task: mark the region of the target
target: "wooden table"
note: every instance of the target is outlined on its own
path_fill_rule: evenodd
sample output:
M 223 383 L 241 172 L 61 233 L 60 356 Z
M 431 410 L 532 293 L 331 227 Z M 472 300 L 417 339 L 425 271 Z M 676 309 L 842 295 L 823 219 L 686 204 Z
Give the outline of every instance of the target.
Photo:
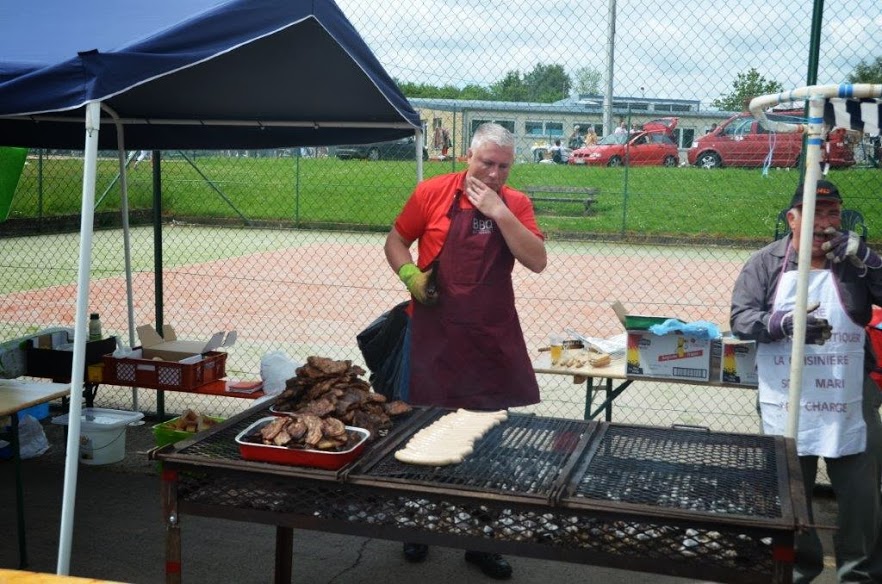
M 8 440 L 11 444 L 15 469 L 17 514 L 20 568 L 27 568 L 27 558 L 23 501 L 23 491 L 21 471 L 18 412 L 27 408 L 61 398 L 69 397 L 70 393 L 70 385 L 62 383 L 36 382 L 32 381 L 0 379 L 0 419 L 8 415 L 11 420 L 9 432 L 0 432 L 0 436 Z
M 723 387 L 730 387 L 751 390 L 757 389 L 751 386 L 717 381 L 713 366 L 711 368 L 711 380 L 706 381 L 638 376 L 628 376 L 625 371 L 625 358 L 624 354 L 612 360 L 607 367 L 593 367 L 589 365 L 581 367 L 568 367 L 552 366 L 549 352 L 544 352 L 532 362 L 535 373 L 573 376 L 574 383 L 586 382 L 586 395 L 584 419 L 589 420 L 594 419 L 605 411 L 605 421 L 612 422 L 612 403 L 635 381 L 642 381 Z M 595 389 L 599 392 L 602 388 L 607 396 L 602 403 L 592 410 Z
M 5 569 L 0 569 L 0 582 L 7 584 L 119 584 L 115 581 L 103 580 L 42 573 Z

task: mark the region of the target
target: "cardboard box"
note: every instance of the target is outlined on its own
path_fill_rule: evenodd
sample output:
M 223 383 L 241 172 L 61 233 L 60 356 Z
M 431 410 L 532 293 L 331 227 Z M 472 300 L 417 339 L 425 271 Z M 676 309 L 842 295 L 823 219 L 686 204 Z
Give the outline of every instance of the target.
M 724 383 L 742 385 L 754 387 L 758 387 L 758 379 L 756 367 L 756 353 L 757 349 L 755 341 L 740 340 L 734 337 L 724 337 L 719 341 L 715 341 L 714 351 L 719 355 L 720 361 L 719 381 Z
M 221 346 L 228 347 L 234 344 L 236 336 L 235 330 L 229 333 L 217 332 L 207 341 L 187 341 L 178 339 L 172 325 L 164 325 L 162 335 L 158 334 L 152 325 L 143 325 L 136 328 L 142 351 L 142 357 L 148 360 L 157 358 L 167 361 L 179 361 L 194 356 L 214 351 Z
M 709 381 L 711 376 L 712 340 L 678 332 L 657 335 L 646 329 L 655 324 L 660 324 L 673 317 L 665 317 L 628 314 L 626 308 L 617 300 L 612 307 L 622 325 L 626 328 L 627 336 L 626 361 L 625 372 L 630 377 L 640 377 L 697 381 Z
M 626 374 L 630 377 L 664 378 L 697 381 L 709 381 L 711 362 L 711 340 L 678 333 L 671 333 L 663 335 L 656 335 L 648 331 L 628 331 L 626 369 Z

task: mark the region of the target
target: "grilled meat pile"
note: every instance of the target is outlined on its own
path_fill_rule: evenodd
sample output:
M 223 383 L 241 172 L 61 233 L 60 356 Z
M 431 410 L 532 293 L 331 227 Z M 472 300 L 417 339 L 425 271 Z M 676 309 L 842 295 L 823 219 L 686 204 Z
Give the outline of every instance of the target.
M 349 445 L 351 438 L 344 425 L 341 421 L 334 418 L 327 418 L 323 419 L 311 414 L 280 417 L 259 429 L 259 435 L 250 437 L 254 441 L 269 445 L 282 446 L 292 448 L 304 448 L 330 451 L 343 449 Z
M 367 373 L 360 367 L 352 364 L 350 360 L 335 360 L 323 357 L 309 356 L 306 364 L 296 370 L 296 376 L 286 381 L 286 388 L 275 401 L 273 409 L 278 412 L 288 412 L 296 414 L 300 417 L 313 416 L 323 420 L 333 419 L 347 425 L 364 428 L 370 431 L 372 439 L 377 437 L 379 431 L 391 427 L 391 417 L 410 412 L 412 407 L 402 401 L 387 402 L 384 395 L 372 391 L 369 382 L 359 377 Z

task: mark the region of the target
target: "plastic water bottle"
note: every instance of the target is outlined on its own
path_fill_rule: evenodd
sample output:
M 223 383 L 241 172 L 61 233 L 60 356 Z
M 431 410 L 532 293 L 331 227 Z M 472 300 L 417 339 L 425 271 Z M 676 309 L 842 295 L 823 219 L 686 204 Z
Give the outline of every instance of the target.
M 91 313 L 90 317 L 88 331 L 89 329 L 89 335 L 88 340 L 93 341 L 102 340 L 102 327 L 100 319 L 98 313 Z

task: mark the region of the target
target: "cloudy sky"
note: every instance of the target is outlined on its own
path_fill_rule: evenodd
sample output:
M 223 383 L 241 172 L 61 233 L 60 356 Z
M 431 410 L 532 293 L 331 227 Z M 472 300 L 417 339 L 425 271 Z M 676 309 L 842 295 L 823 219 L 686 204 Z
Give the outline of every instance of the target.
M 441 85 L 492 84 L 510 71 L 528 72 L 539 64 L 561 64 L 570 75 L 584 66 L 606 73 L 610 1 L 601 0 L 338 0 L 338 4 L 392 76 L 400 80 Z M 706 103 L 729 92 L 737 74 L 754 67 L 765 77 L 791 89 L 805 85 L 813 0 L 770 1 L 766 0 L 616 0 L 614 91 L 616 95 L 695 99 Z M 170 9 L 179 11 L 182 19 L 213 0 L 154 0 L 145 3 L 128 0 L 32 0 L 25 4 L 0 0 L 0 55 L 14 54 L 39 60 L 53 50 L 68 53 L 88 47 L 63 47 L 66 28 L 89 32 L 89 27 L 101 27 L 102 34 L 110 33 L 105 50 L 133 40 L 125 36 L 125 26 L 114 27 L 100 22 L 82 22 L 80 7 L 86 4 L 112 7 L 124 20 L 145 27 L 166 25 L 157 15 Z M 826 0 L 819 61 L 818 83 L 842 83 L 858 62 L 882 56 L 882 2 L 878 0 Z M 59 22 L 40 17 L 40 13 L 68 11 Z M 33 42 L 35 38 L 53 39 L 53 42 Z M 119 39 L 112 37 L 118 27 Z
M 570 75 L 579 67 L 590 67 L 605 73 L 610 0 L 505 1 L 469 0 L 404 0 L 390 1 L 338 0 L 340 6 L 389 71 L 397 79 L 441 85 L 491 84 L 513 69 L 526 73 L 538 63 L 563 65 Z M 697 99 L 707 102 L 729 92 L 737 74 L 754 67 L 767 79 L 778 81 L 787 89 L 805 85 L 813 2 L 809 0 L 778 2 L 747 0 L 725 2 L 718 0 L 616 0 L 614 89 L 616 95 Z M 818 83 L 842 83 L 858 62 L 882 56 L 882 3 L 877 0 L 827 1 L 822 30 Z

